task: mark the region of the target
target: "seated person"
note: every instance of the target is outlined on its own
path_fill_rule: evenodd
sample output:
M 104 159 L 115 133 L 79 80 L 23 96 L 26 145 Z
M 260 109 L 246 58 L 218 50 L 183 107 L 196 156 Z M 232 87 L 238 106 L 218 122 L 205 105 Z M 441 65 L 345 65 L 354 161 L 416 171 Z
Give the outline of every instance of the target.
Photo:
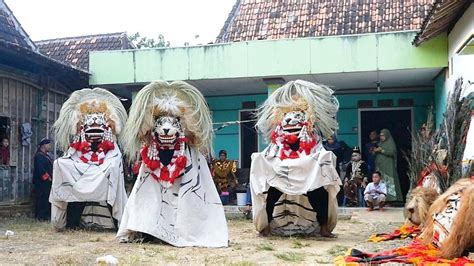
M 356 147 L 353 149 L 351 161 L 347 166 L 345 173 L 344 184 L 344 201 L 343 205 L 347 206 L 356 207 L 354 206 L 364 207 L 363 193 L 367 184 L 367 175 L 368 169 L 367 165 L 361 158 L 361 153 L 359 147 Z
M 364 197 L 366 201 L 368 206 L 369 206 L 368 211 L 372 211 L 373 210 L 375 206 L 379 206 L 379 210 L 382 211 L 385 203 L 386 198 L 387 190 L 385 183 L 381 182 L 381 174 L 379 171 L 375 171 L 372 176 L 373 182 L 369 183 L 366 188 L 364 192 Z
M 236 173 L 236 165 L 235 161 L 229 160 L 227 158 L 227 151 L 222 149 L 219 153 L 219 159 L 212 162 L 212 176 L 217 189 L 219 194 L 223 192 L 233 192 L 233 191 L 238 183 L 235 173 Z

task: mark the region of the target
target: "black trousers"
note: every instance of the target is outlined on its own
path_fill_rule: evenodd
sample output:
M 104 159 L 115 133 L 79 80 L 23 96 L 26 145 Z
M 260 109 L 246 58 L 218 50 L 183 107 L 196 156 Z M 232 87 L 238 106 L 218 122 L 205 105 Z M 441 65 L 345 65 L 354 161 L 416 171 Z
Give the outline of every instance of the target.
M 66 216 L 66 228 L 69 229 L 76 229 L 80 228 L 81 224 L 81 218 L 85 207 L 89 205 L 93 205 L 97 203 L 93 202 L 69 202 L 67 207 Z M 118 228 L 118 222 L 114 217 L 113 219 L 114 225 L 117 230 Z M 110 213 L 112 217 L 112 206 L 108 204 L 107 205 L 108 209 Z
M 317 212 L 316 217 L 317 220 L 320 225 L 326 225 L 328 221 L 328 192 L 323 188 L 325 187 L 321 187 L 315 190 L 314 190 L 307 193 L 308 200 L 312 208 Z M 273 218 L 273 213 L 276 203 L 279 199 L 283 193 L 274 187 L 270 187 L 267 194 L 266 211 L 269 225 Z
M 42 221 L 47 221 L 51 219 L 51 205 L 49 201 L 49 197 L 51 189 L 51 186 L 52 182 L 48 181 L 37 181 L 39 182 L 35 184 L 35 218 Z

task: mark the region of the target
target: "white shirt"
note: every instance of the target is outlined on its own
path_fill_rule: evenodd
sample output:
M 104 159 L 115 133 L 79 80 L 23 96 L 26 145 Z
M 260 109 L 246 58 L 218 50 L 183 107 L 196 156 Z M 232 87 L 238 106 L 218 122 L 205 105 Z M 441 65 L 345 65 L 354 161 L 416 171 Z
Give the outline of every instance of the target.
M 386 195 L 387 193 L 387 189 L 385 183 L 381 182 L 377 183 L 379 184 L 374 184 L 374 182 L 372 182 L 368 184 L 364 192 L 364 194 L 365 194 L 369 193 L 373 198 L 377 198 L 382 193 Z

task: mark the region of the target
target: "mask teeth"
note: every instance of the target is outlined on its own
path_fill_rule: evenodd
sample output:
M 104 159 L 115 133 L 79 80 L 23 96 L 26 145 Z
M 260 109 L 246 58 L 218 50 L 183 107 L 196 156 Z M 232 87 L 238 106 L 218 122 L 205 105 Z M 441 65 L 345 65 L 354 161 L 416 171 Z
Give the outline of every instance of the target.
M 105 138 L 106 140 L 111 142 L 113 141 L 112 136 L 112 131 L 110 127 L 109 127 L 105 134 Z
M 86 137 L 85 139 L 85 134 L 84 129 L 85 128 L 81 127 L 80 138 L 82 141 L 85 141 Z
M 309 137 L 308 135 L 306 126 L 303 126 L 299 134 L 299 136 L 298 136 L 301 141 L 309 141 Z

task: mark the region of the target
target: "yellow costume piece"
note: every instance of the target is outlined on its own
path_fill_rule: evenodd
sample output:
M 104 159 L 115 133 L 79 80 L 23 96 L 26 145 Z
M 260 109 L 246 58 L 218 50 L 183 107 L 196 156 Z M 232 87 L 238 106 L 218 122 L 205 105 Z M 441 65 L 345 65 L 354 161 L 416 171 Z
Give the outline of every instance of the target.
M 219 192 L 227 191 L 231 188 L 235 188 L 237 184 L 237 179 L 235 175 L 237 167 L 235 161 L 227 160 L 221 161 L 223 160 L 216 160 L 212 163 L 213 169 L 213 179 Z

